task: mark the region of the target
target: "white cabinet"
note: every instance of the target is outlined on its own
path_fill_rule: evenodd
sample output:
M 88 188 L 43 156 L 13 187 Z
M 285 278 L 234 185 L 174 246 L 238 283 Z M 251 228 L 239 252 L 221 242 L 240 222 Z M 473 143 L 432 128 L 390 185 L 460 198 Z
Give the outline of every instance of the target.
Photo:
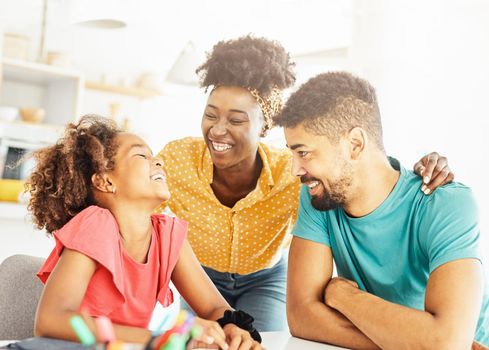
M 18 152 L 24 150 L 29 151 L 55 142 L 60 136 L 65 124 L 78 120 L 85 82 L 81 73 L 76 71 L 36 63 L 3 58 L 0 62 L 0 105 L 16 107 L 32 107 L 44 109 L 46 113 L 43 122 L 35 124 L 18 121 L 12 122 L 0 122 L 0 177 L 5 176 L 17 180 L 17 174 L 13 177 L 7 176 L 4 170 L 7 159 Z M 35 229 L 28 215 L 25 204 L 10 202 L 0 202 L 0 261 L 10 254 L 21 253 L 42 256 L 47 256 L 54 243 L 52 239 L 47 238 L 44 232 Z M 0 191 L 6 191 L 6 188 L 0 186 Z
M 36 63 L 3 58 L 1 67 L 4 78 L 0 81 L 0 105 L 19 107 L 33 107 L 42 108 L 47 112 L 42 123 L 46 125 L 63 126 L 69 122 L 78 120 L 84 86 L 84 82 L 83 75 L 77 71 Z

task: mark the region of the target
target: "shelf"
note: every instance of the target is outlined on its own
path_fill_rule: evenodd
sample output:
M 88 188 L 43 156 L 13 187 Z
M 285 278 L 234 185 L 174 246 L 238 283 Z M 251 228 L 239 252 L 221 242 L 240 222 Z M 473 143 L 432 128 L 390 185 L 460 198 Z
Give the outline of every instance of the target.
M 127 87 L 96 82 L 90 81 L 86 81 L 85 86 L 88 89 L 97 90 L 112 93 L 125 95 L 134 97 L 143 98 L 149 98 L 163 95 L 159 91 L 143 88 L 131 87 Z
M 82 97 L 84 81 L 84 77 L 80 71 L 33 62 L 11 59 L 3 57 L 0 60 L 3 77 L 0 82 L 1 87 L 0 92 L 0 105 L 16 107 L 33 107 L 45 109 L 46 115 L 43 123 L 62 126 L 76 119 L 79 113 Z
M 0 139 L 7 137 L 13 140 L 20 140 L 26 143 L 36 144 L 41 143 L 48 145 L 55 143 L 58 138 L 62 136 L 64 127 L 59 125 L 54 125 L 43 123 L 28 123 L 20 121 L 7 122 L 5 121 L 0 121 Z
M 6 58 L 2 58 L 0 62 L 2 62 L 4 79 L 6 79 L 30 83 L 43 84 L 61 80 L 79 80 L 82 78 L 82 74 L 75 70 L 57 67 L 39 63 Z

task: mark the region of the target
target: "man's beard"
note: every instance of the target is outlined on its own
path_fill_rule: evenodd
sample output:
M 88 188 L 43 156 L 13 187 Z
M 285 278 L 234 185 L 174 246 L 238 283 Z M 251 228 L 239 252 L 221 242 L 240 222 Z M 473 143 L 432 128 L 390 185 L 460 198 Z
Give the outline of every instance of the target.
M 314 208 L 320 211 L 324 211 L 333 210 L 344 206 L 345 202 L 344 196 L 336 193 L 330 193 L 323 191 L 322 195 L 313 196 L 311 199 L 311 203 Z
M 322 211 L 326 211 L 336 209 L 345 206 L 346 202 L 346 193 L 348 188 L 352 182 L 350 177 L 346 176 L 338 180 L 329 183 L 330 190 L 328 191 L 321 180 L 312 177 L 302 176 L 300 182 L 319 181 L 323 189 L 322 193 L 318 195 L 311 196 L 311 203 L 313 207 L 317 210 Z

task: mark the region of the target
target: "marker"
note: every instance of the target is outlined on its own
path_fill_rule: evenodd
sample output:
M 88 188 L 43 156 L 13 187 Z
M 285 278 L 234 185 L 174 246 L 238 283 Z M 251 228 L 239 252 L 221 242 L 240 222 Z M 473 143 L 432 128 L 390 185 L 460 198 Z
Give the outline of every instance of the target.
M 182 335 L 188 333 L 194 322 L 194 316 L 190 315 L 188 315 L 187 318 L 182 325 L 177 328 L 177 332 Z
M 173 327 L 163 333 L 159 338 L 155 345 L 157 349 L 173 349 L 175 348 L 180 349 L 180 345 L 169 345 L 171 340 L 174 336 L 178 338 L 179 343 L 186 344 L 193 338 L 198 338 L 202 332 L 202 328 L 198 325 L 194 325 L 195 318 L 192 314 L 184 313 L 178 320 Z M 183 324 L 177 324 L 182 322 L 183 316 L 187 316 L 187 319 L 183 321 Z M 173 343 L 177 342 L 177 340 L 173 340 Z M 185 349 L 184 345 L 181 349 Z
M 173 327 L 166 331 L 158 337 L 154 345 L 155 350 L 156 349 L 159 349 L 165 345 L 166 345 L 169 340 L 170 337 L 175 334 L 179 334 L 177 332 L 179 327 L 175 326 L 173 326 Z
M 191 329 L 190 330 L 190 339 L 192 339 L 199 338 L 203 331 L 201 327 L 198 325 L 193 325 Z
M 104 346 L 103 350 L 142 350 L 141 344 L 133 343 L 125 343 L 122 341 L 118 340 L 116 341 L 111 343 L 106 346 L 107 347 Z
M 180 310 L 176 320 L 175 323 L 176 326 L 180 326 L 181 325 L 187 320 L 188 316 L 188 312 L 186 310 L 182 309 L 183 310 Z
M 117 339 L 116 338 L 113 326 L 111 321 L 108 317 L 104 316 L 100 316 L 98 317 L 94 318 L 97 329 L 98 340 L 101 342 L 105 343 L 109 343 L 113 342 Z
M 159 349 L 166 350 L 184 350 L 186 345 L 186 339 L 182 335 L 176 334 L 172 334 L 168 340 L 168 342 L 161 348 Z
M 81 317 L 78 315 L 74 315 L 76 316 L 71 317 L 69 322 L 72 328 L 78 337 L 80 341 L 81 344 L 85 346 L 91 346 L 95 344 L 96 340 L 93 334 L 88 327 Z
M 125 350 L 126 348 L 125 343 L 119 340 L 120 341 L 114 341 L 108 344 L 106 348 L 108 350 Z

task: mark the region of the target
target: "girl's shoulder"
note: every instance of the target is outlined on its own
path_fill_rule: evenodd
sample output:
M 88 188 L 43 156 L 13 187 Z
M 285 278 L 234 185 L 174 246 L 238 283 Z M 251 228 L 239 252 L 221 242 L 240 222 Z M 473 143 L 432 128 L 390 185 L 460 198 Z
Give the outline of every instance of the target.
M 94 205 L 92 205 L 81 211 L 76 215 L 59 230 L 54 233 L 55 237 L 58 239 L 62 239 L 64 243 L 73 242 L 78 242 L 82 243 L 85 240 L 92 240 L 91 244 L 105 244 L 110 241 L 119 239 L 118 229 L 118 225 L 112 213 L 107 209 Z
M 38 274 L 39 277 L 44 283 L 57 263 L 62 253 L 64 248 L 76 251 L 89 257 L 98 263 L 106 267 L 110 272 L 120 265 L 116 262 L 120 259 L 120 238 L 118 226 L 116 220 L 109 210 L 96 206 L 90 206 L 77 214 L 66 224 L 59 230 L 54 232 L 55 242 L 55 246 L 53 250 Z
M 73 219 L 68 223 L 75 221 L 89 220 L 112 219 L 115 221 L 114 217 L 111 212 L 107 209 L 96 205 L 91 205 L 81 211 L 73 217 Z

